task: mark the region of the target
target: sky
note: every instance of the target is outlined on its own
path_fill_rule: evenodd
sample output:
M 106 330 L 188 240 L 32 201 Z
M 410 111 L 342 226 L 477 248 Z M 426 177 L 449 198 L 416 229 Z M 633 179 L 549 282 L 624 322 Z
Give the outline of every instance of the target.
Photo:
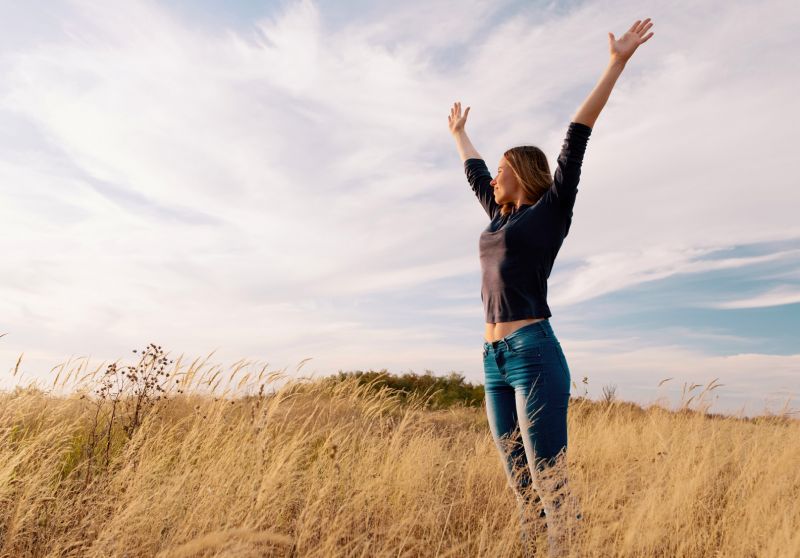
M 349 369 L 463 375 L 468 382 L 482 383 L 483 312 L 477 240 L 488 219 L 469 186 L 446 119 L 454 101 L 470 107 L 466 131 L 491 170 L 512 145 L 537 144 L 554 164 L 568 124 L 609 63 L 608 31 L 620 37 L 636 19 L 652 18 L 654 35 L 630 59 L 594 127 L 584 159 L 573 221 L 547 284 L 550 321 L 568 359 L 574 394 L 598 398 L 612 385 L 619 399 L 676 406 L 689 385 L 722 384 L 708 393 L 709 411 L 750 415 L 800 408 L 800 196 L 795 171 L 797 107 L 800 7 L 790 1 L 550 2 L 497 0 L 380 2 L 310 1 L 33 1 L 0 1 L 0 175 L 3 269 L 0 275 L 0 389 L 31 383 L 53 386 L 56 367 L 136 362 L 132 351 L 154 341 L 174 359 L 208 358 L 225 370 L 243 360 L 296 376 L 322 376 Z

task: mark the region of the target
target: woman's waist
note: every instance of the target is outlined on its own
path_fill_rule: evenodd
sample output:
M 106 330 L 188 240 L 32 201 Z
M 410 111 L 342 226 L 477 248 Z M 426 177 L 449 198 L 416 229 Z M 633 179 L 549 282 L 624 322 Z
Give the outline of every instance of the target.
M 484 342 L 491 343 L 495 343 L 514 334 L 521 329 L 536 324 L 547 321 L 547 326 L 543 332 L 541 326 L 528 329 L 535 329 L 539 332 L 541 337 L 545 337 L 548 335 L 541 335 L 542 332 L 546 334 L 549 329 L 549 321 L 545 318 L 527 318 L 512 321 L 492 323 L 486 323 Z

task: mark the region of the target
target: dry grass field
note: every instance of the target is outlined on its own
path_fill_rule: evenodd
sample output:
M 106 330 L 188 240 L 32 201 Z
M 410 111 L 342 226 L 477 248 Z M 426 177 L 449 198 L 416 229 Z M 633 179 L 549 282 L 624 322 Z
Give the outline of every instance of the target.
M 0 394 L 0 556 L 318 557 L 519 556 L 518 517 L 482 407 L 457 406 L 434 410 L 423 396 L 399 397 L 398 391 L 350 380 L 288 379 L 277 373 L 203 370 L 203 362 L 172 363 L 153 345 L 142 353 L 138 366 L 61 370 L 52 385 L 76 387 L 67 395 L 29 386 Z M 581 537 L 572 550 L 574 557 L 800 557 L 800 421 L 784 417 L 736 418 L 613 401 L 571 400 L 569 423 L 569 480 L 585 511 Z M 251 385 L 249 395 L 233 398 L 226 394 Z M 546 556 L 545 532 L 540 533 L 538 556 Z

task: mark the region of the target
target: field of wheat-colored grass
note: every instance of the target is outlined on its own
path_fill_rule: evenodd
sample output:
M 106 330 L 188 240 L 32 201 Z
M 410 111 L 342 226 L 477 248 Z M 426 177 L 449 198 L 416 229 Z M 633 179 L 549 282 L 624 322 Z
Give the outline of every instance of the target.
M 226 372 L 203 370 L 203 364 L 167 361 L 152 345 L 136 367 L 61 370 L 53 385 L 75 385 L 73 393 L 59 394 L 31 386 L 0 394 L 0 557 L 49 556 L 138 556 L 479 557 L 519 556 L 518 515 L 482 407 L 456 406 L 432 409 L 424 396 L 401 397 L 396 391 L 352 378 L 287 380 L 281 373 L 247 372 L 241 363 Z M 580 501 L 585 519 L 571 555 L 593 557 L 800 557 L 800 421 L 784 417 L 737 418 L 578 398 L 570 402 L 568 463 L 572 489 Z M 251 384 L 250 395 L 231 397 L 225 391 Z M 537 555 L 546 556 L 546 535 L 540 532 Z

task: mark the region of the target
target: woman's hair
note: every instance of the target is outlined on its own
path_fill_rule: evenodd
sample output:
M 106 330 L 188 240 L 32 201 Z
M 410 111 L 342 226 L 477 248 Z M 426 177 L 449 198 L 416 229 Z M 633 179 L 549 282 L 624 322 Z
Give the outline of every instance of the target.
M 521 187 L 529 199 L 534 203 L 550 188 L 553 182 L 553 178 L 550 172 L 548 161 L 542 150 L 535 146 L 526 145 L 511 148 L 504 153 L 505 158 L 518 179 Z M 501 215 L 505 216 L 512 211 L 515 204 L 512 202 L 501 205 Z

